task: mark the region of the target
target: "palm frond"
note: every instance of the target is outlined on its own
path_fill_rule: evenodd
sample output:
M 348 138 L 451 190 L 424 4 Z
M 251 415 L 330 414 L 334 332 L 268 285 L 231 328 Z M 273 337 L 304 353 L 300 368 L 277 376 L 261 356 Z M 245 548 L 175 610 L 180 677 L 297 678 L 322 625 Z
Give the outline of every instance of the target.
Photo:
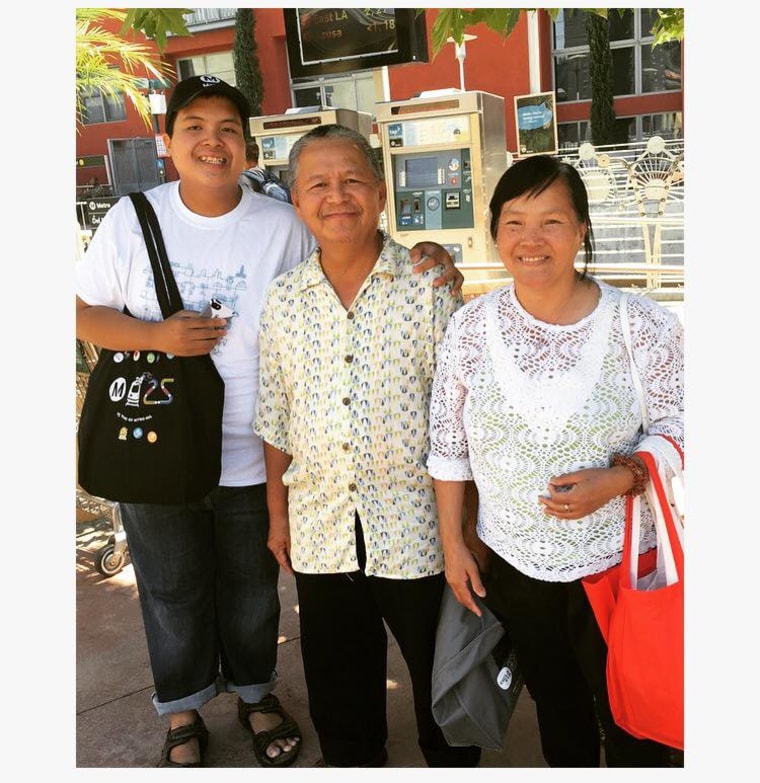
M 101 21 L 108 18 L 123 21 L 126 17 L 125 12 L 114 9 L 77 9 L 75 50 L 76 64 L 76 102 L 77 130 L 79 131 L 87 97 L 98 92 L 107 97 L 123 95 L 131 102 L 148 129 L 152 128 L 149 100 L 145 92 L 145 78 L 165 79 L 174 73 L 169 66 L 156 59 L 153 49 L 143 43 L 127 41 L 102 26 Z

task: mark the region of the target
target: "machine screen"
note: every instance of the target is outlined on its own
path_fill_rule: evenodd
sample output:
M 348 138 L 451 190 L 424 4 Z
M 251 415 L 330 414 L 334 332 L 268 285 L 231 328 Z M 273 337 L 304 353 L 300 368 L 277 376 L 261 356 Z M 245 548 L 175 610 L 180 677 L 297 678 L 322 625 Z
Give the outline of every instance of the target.
M 418 188 L 433 187 L 441 185 L 442 181 L 439 174 L 438 156 L 432 157 L 416 157 L 407 159 L 405 167 L 406 177 L 406 187 L 411 188 Z

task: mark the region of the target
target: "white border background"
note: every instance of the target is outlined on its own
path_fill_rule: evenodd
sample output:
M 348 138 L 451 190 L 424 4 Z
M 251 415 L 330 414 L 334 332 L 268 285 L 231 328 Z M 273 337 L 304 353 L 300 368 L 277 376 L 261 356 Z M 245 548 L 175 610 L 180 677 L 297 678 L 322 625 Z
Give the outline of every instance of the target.
M 753 74 L 757 71 L 754 14 L 747 5 L 718 6 L 687 0 L 685 48 L 686 217 L 687 463 L 687 736 L 686 775 L 702 778 L 712 772 L 744 781 L 756 767 L 758 682 L 756 645 L 758 509 L 754 451 L 758 417 L 755 387 L 758 324 L 748 316 L 758 311 L 757 166 L 750 139 L 755 137 Z M 4 676 L 5 754 L 7 767 L 62 775 L 87 773 L 75 769 L 74 443 L 73 322 L 72 265 L 74 246 L 74 46 L 72 5 L 14 6 L 7 14 L 3 55 L 4 267 L 5 357 L 2 416 L 4 424 L 3 499 Z

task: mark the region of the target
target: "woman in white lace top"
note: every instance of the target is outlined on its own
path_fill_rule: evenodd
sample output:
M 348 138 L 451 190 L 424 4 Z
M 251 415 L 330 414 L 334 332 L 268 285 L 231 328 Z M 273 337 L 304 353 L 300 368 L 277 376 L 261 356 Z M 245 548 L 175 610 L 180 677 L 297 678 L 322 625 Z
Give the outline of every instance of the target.
M 549 766 L 578 767 L 600 766 L 600 723 L 604 730 L 606 766 L 667 766 L 673 757 L 668 748 L 650 741 L 635 739 L 614 724 L 608 706 L 605 672 L 606 648 L 581 585 L 582 577 L 605 570 L 621 560 L 626 494 L 642 492 L 648 476 L 642 462 L 632 455 L 644 438 L 640 409 L 620 322 L 621 291 L 586 274 L 594 248 L 586 189 L 577 169 L 550 156 L 534 156 L 515 163 L 502 175 L 491 200 L 491 233 L 512 283 L 472 300 L 453 315 L 439 353 L 431 405 L 431 451 L 427 467 L 435 480 L 447 579 L 460 602 L 478 614 L 470 589 L 479 595 L 508 628 L 521 661 L 527 687 L 536 703 L 543 752 Z M 677 316 L 647 297 L 630 295 L 628 307 L 635 363 L 642 381 L 650 423 L 648 433 L 668 435 L 683 448 L 683 329 Z M 644 516 L 640 552 L 655 545 L 652 520 Z M 583 272 L 574 267 L 579 250 L 586 251 Z

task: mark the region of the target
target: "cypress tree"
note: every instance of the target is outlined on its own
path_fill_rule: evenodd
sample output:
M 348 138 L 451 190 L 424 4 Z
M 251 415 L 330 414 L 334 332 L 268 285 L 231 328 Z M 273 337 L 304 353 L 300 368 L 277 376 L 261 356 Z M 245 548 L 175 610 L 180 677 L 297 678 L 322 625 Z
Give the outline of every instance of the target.
M 596 146 L 619 143 L 619 130 L 617 126 L 614 105 L 613 63 L 610 45 L 608 20 L 596 14 L 587 12 L 585 21 L 589 50 L 589 64 L 592 96 L 590 117 L 592 142 Z
M 247 98 L 251 106 L 252 116 L 261 115 L 261 108 L 263 96 L 263 82 L 260 69 L 255 38 L 255 16 L 253 8 L 237 8 L 236 13 L 235 32 L 233 50 L 233 61 L 237 87 Z

